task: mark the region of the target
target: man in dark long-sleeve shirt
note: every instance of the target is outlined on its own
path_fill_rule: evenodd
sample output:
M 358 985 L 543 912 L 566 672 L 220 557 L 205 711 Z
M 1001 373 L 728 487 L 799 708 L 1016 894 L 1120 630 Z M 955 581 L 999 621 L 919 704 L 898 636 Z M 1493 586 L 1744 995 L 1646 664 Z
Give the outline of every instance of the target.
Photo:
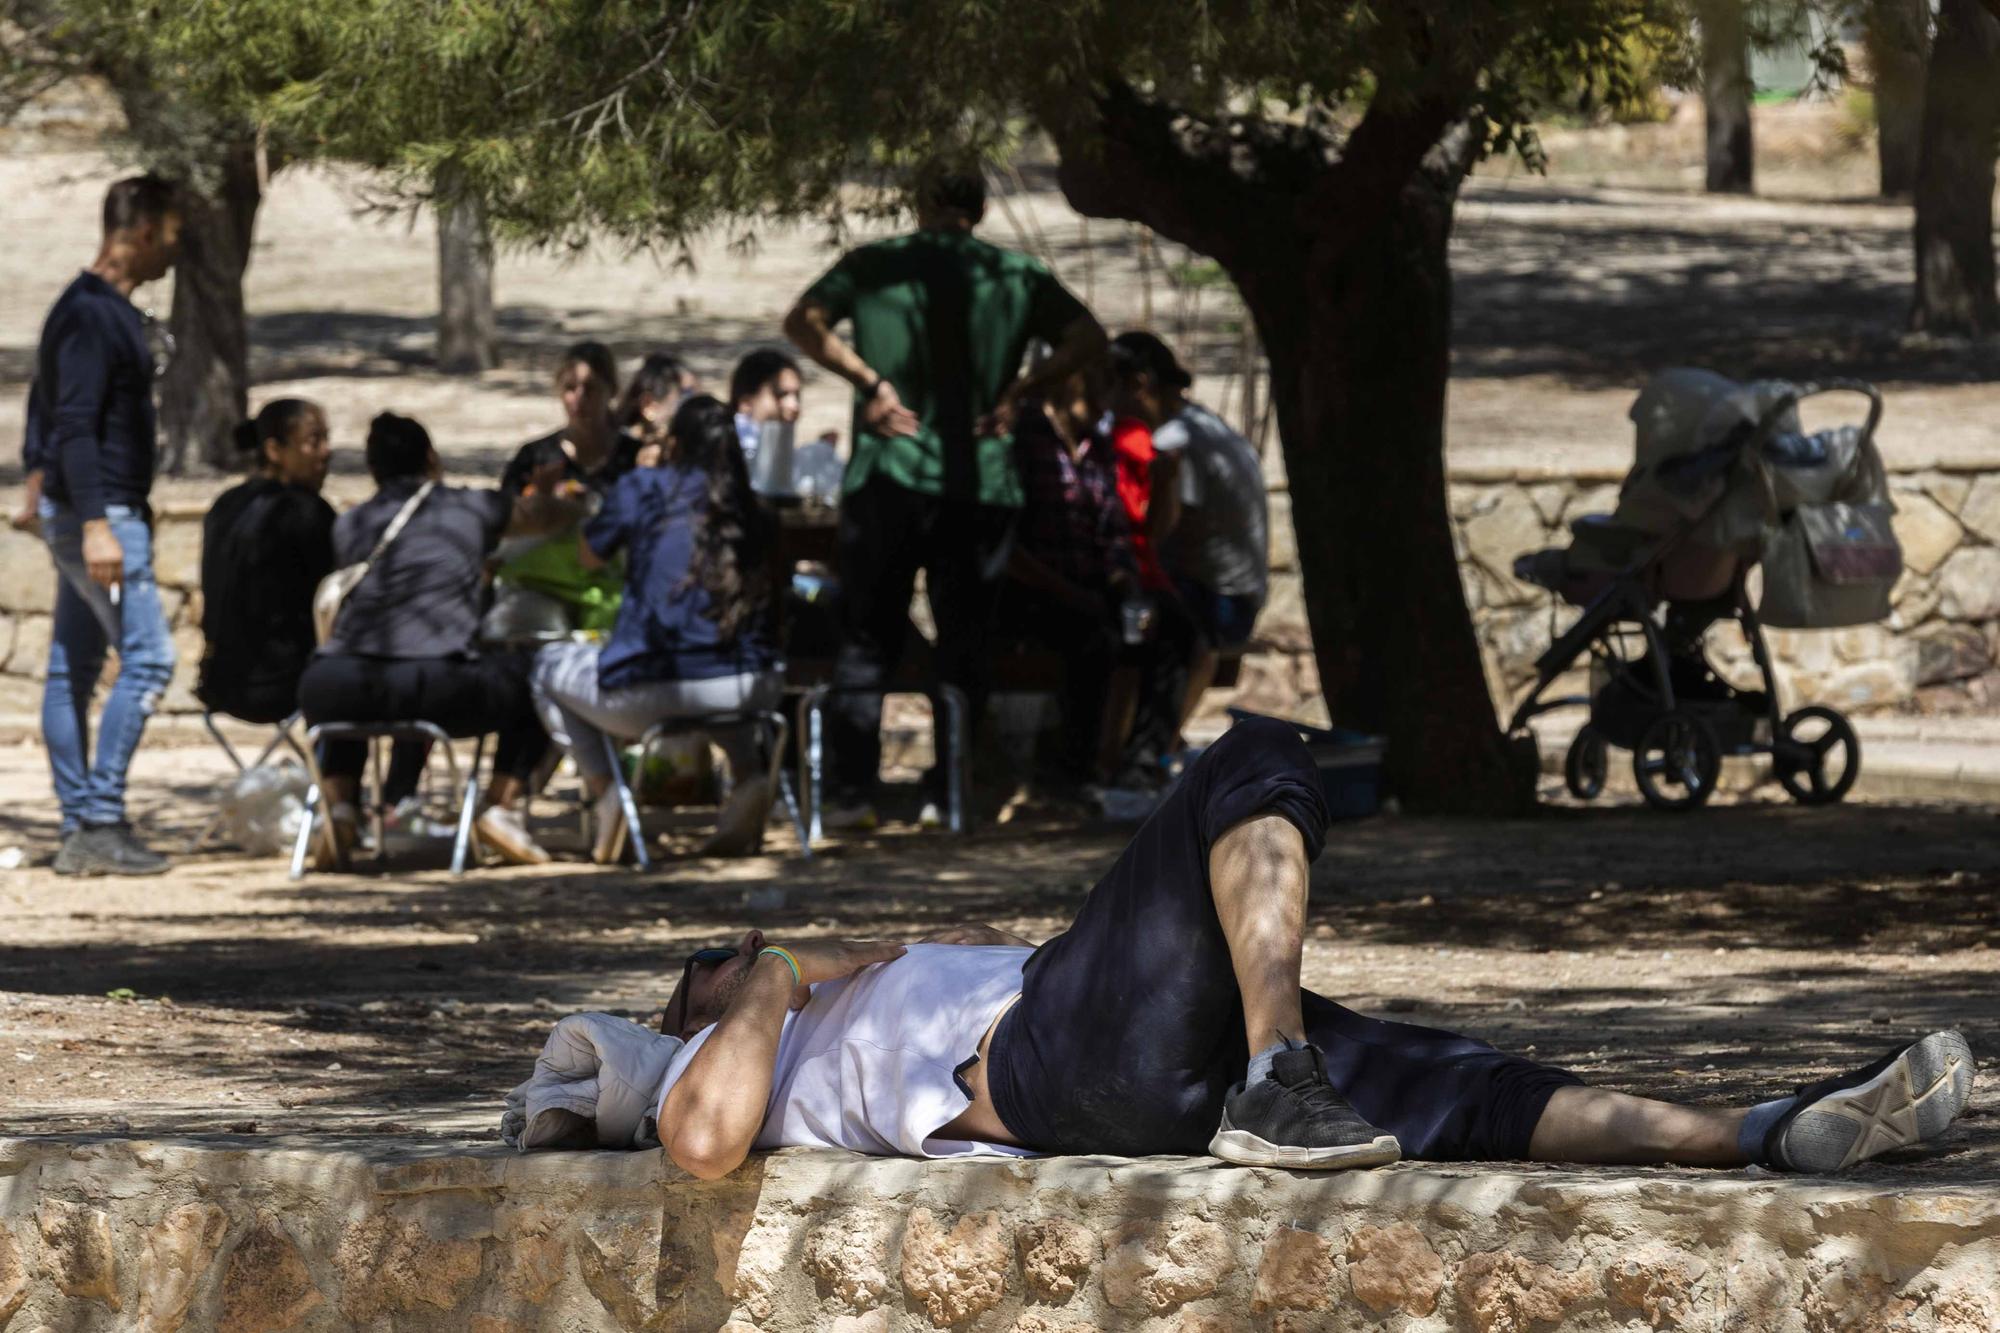
M 59 577 L 43 707 L 43 730 L 62 816 L 64 841 L 54 866 L 60 874 L 151 874 L 166 869 L 166 860 L 137 841 L 125 820 L 126 773 L 147 722 L 173 674 L 174 654 L 153 572 L 149 495 L 155 467 L 154 363 L 145 320 L 129 297 L 138 286 L 166 275 L 176 258 L 181 220 L 173 186 L 152 176 L 117 181 L 105 197 L 103 243 L 94 263 L 63 291 L 45 321 L 37 356 L 38 458 L 46 470 L 40 518 Z M 119 672 L 104 709 L 92 758 L 88 711 L 108 647 L 119 653 Z

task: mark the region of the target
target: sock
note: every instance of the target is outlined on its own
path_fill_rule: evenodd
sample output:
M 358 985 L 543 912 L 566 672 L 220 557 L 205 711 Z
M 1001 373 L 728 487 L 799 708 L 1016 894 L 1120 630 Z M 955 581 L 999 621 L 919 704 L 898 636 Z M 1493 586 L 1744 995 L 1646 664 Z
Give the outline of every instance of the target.
M 1290 1049 L 1297 1049 L 1301 1044 L 1281 1036 L 1277 1042 L 1257 1052 L 1251 1057 L 1244 1081 L 1246 1085 L 1255 1083 L 1270 1075 L 1274 1058 L 1278 1054 Z
M 1797 1102 L 1797 1097 L 1786 1097 L 1757 1105 L 1749 1111 L 1740 1127 L 1738 1141 L 1739 1151 L 1753 1163 L 1769 1165 L 1764 1153 L 1764 1139 L 1776 1122 Z

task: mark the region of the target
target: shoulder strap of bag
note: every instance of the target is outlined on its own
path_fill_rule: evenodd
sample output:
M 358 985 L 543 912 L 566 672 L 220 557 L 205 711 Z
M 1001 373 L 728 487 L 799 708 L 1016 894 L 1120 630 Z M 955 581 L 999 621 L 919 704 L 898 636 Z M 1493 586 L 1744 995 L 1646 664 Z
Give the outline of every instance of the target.
M 435 487 L 436 482 L 426 480 L 401 507 L 374 546 L 365 563 L 373 565 L 400 534 L 415 512 Z

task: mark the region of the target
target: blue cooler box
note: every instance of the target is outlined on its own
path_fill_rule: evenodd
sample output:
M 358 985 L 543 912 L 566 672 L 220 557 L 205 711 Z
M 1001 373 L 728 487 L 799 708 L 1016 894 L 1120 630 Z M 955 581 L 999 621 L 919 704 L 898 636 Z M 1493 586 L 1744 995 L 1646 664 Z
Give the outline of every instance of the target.
M 1342 728 L 1327 729 L 1291 722 L 1304 740 L 1319 771 L 1323 794 L 1332 820 L 1365 818 L 1379 813 L 1383 792 L 1383 763 L 1386 741 L 1381 737 Z M 1231 707 L 1228 714 L 1237 721 L 1262 715 Z

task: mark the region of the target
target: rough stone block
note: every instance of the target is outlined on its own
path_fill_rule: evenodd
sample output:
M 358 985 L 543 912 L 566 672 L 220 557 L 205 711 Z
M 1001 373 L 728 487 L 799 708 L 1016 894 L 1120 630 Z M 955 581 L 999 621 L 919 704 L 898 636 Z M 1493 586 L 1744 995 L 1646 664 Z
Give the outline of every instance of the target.
M 1856 711 L 1892 707 L 1908 697 L 1915 687 L 1910 666 L 1902 662 L 1878 662 L 1843 668 L 1827 676 L 1821 689 L 1813 698 L 1843 710 Z
M 1905 566 L 1921 574 L 1928 574 L 1937 568 L 1963 540 L 1964 534 L 1960 524 L 1941 506 L 1924 494 L 1901 496 L 1891 525 L 1902 547 Z
M 1887 624 L 1892 630 L 1904 631 L 1922 624 L 1937 611 L 1941 597 L 1934 578 L 1917 575 L 1906 569 L 1891 594 L 1892 611 Z
M 418 1222 L 406 1221 L 387 1214 L 375 1214 L 349 1227 L 332 1259 L 343 1280 L 342 1310 L 355 1320 L 366 1321 L 386 1313 L 415 1311 L 424 1308 L 452 1310 L 462 1303 L 481 1274 L 482 1246 L 475 1240 L 435 1240 Z
M 1535 1324 L 1561 1321 L 1570 1307 L 1596 1295 L 1600 1285 L 1596 1272 L 1582 1267 L 1565 1273 L 1502 1250 L 1471 1254 L 1460 1265 L 1454 1280 L 1454 1294 L 1461 1309 L 1477 1333 L 1526 1333 Z
M 922 1309 L 934 1325 L 947 1328 L 971 1320 L 998 1305 L 1004 1297 L 1011 1258 L 999 1213 L 983 1212 L 965 1215 L 948 1232 L 929 1209 L 920 1207 L 912 1212 L 902 1243 L 900 1273 L 906 1301 Z
M 1324 1310 L 1332 1305 L 1335 1271 L 1333 1245 L 1324 1237 L 1313 1231 L 1292 1227 L 1278 1227 L 1267 1240 L 1254 1285 L 1251 1307 L 1254 1312 Z
M 1968 528 L 1989 542 L 2000 542 L 2000 473 L 1989 472 L 1981 475 L 1971 483 L 1968 493 L 1957 511 L 1960 521 Z
M 18 1244 L 11 1229 L 0 1223 L 0 1328 L 1 1330 L 25 1302 L 28 1291 L 28 1272 Z
M 1016 1232 L 1016 1244 L 1026 1285 L 1034 1299 L 1054 1304 L 1067 1301 L 1086 1279 L 1099 1258 L 1100 1246 L 1095 1234 L 1077 1223 L 1061 1218 L 1044 1218 L 1025 1224 Z
M 1952 620 L 1986 620 L 2000 617 L 2000 547 L 1973 547 L 1957 550 L 1937 572 L 1941 615 Z
M 215 1259 L 229 1221 L 223 1209 L 208 1203 L 190 1203 L 173 1209 L 148 1232 L 138 1269 L 138 1333 L 175 1333 L 185 1322 L 193 1292 Z
M 224 1273 L 220 1333 L 272 1333 L 294 1327 L 324 1300 L 298 1248 L 274 1217 L 261 1214 L 252 1230 L 236 1245 Z
M 1515 558 L 1549 544 L 1547 526 L 1524 490 L 1509 488 L 1494 509 L 1466 520 L 1464 530 L 1469 553 L 1495 581 L 1494 593 L 1503 601 L 1511 603 L 1538 597 L 1538 591 L 1514 579 L 1511 572 Z
M 1442 1261 L 1425 1235 L 1410 1223 L 1396 1223 L 1386 1227 L 1360 1227 L 1350 1236 L 1347 1250 L 1349 1283 L 1357 1300 L 1379 1315 L 1401 1312 L 1418 1317 L 1428 1316 L 1435 1310 L 1445 1277 Z
M 47 614 L 53 610 L 57 576 L 47 547 L 40 538 L 0 526 L 0 610 L 15 613 Z
M 828 1326 L 828 1333 L 889 1333 L 892 1326 L 889 1311 L 877 1308 L 862 1313 L 836 1316 Z M 751 1325 L 736 1325 L 747 1333 L 758 1333 Z
M 1915 684 L 1920 687 L 1974 678 L 1984 674 L 1993 661 L 1987 634 L 1973 626 L 1962 624 L 1938 624 L 1925 627 L 1909 638 L 1915 654 Z
M 1972 479 L 1962 474 L 1935 472 L 1922 473 L 1921 484 L 1926 493 L 1949 511 L 1955 514 L 1961 510 L 1970 491 Z
M 52 642 L 53 617 L 45 615 L 30 615 L 16 618 L 13 638 L 7 661 L 7 672 L 12 675 L 36 682 L 45 681 L 49 650 Z
M 1220 1226 L 1199 1217 L 1181 1216 L 1165 1222 L 1149 1219 L 1127 1223 L 1112 1236 L 1101 1276 L 1106 1300 L 1117 1309 L 1161 1315 L 1216 1292 L 1235 1261 L 1228 1236 Z
M 515 1297 L 532 1305 L 541 1305 L 564 1276 L 567 1248 L 561 1240 L 550 1235 L 530 1234 L 515 1237 L 504 1243 L 501 1249 L 499 1275 L 502 1288 Z
M 625 1329 L 653 1333 L 675 1327 L 678 1302 L 693 1277 L 689 1252 L 679 1244 L 662 1238 L 658 1213 L 608 1217 L 582 1233 L 577 1259 L 586 1286 Z
M 1696 1288 L 1707 1273 L 1708 1264 L 1698 1256 L 1667 1244 L 1649 1244 L 1623 1256 L 1605 1270 L 1605 1283 L 1611 1295 L 1625 1305 L 1640 1311 L 1655 1329 L 1690 1327 L 1696 1326 Z
M 162 521 L 154 533 L 154 572 L 156 580 L 164 586 L 184 590 L 198 587 L 200 583 L 201 525 L 199 520 L 181 518 Z
M 1530 501 L 1546 528 L 1554 529 L 1559 525 L 1572 493 L 1572 487 L 1562 483 L 1548 482 L 1528 486 L 1527 493 Z
M 813 1228 L 805 1238 L 800 1266 L 815 1281 L 822 1295 L 830 1295 L 852 1310 L 866 1310 L 880 1304 L 890 1284 L 887 1239 L 876 1220 L 865 1213 L 850 1212 L 835 1216 Z
M 35 1213 L 45 1252 L 45 1272 L 58 1290 L 69 1296 L 98 1301 L 116 1312 L 124 1307 L 118 1287 L 116 1252 L 108 1215 L 101 1210 L 56 1199 L 44 1199 Z

